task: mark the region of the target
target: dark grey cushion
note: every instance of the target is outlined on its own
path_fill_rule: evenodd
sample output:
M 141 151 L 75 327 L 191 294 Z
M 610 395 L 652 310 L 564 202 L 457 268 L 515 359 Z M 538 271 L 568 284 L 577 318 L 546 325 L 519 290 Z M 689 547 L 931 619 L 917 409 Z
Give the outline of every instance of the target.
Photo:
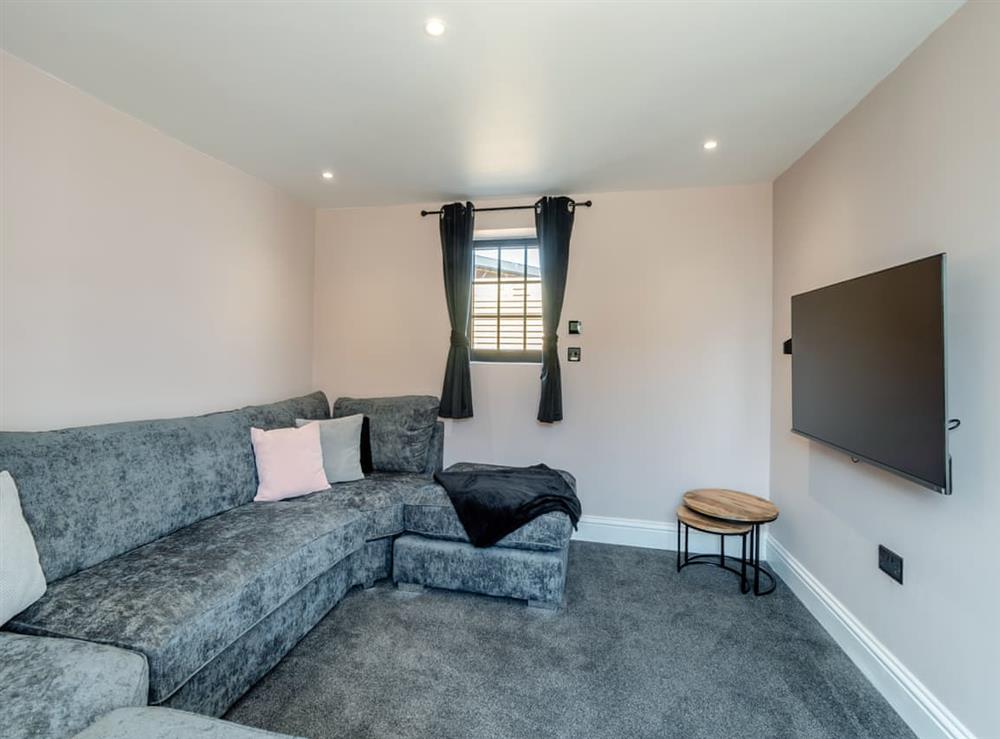
M 256 490 L 256 472 L 249 433 L 251 425 L 267 429 L 294 426 L 295 418 L 328 418 L 328 402 L 322 392 L 282 402 L 196 417 L 123 423 L 43 432 L 0 432 L 0 468 L 9 470 L 17 483 L 24 515 L 34 535 L 42 568 L 49 583 L 155 540 L 185 526 L 252 500 Z
M 104 713 L 120 707 L 145 705 L 148 688 L 147 662 L 142 655 L 113 647 L 70 639 L 57 639 L 0 632 L 0 735 L 8 739 L 35 738 L 63 738 L 83 729 Z
M 66 636 L 123 646 L 146 655 L 150 669 L 150 703 L 160 703 L 225 648 L 308 583 L 363 546 L 365 521 L 360 513 L 348 509 L 306 504 L 293 500 L 268 503 L 250 503 L 188 526 L 166 537 L 52 584 L 44 597 L 9 623 L 10 630 L 52 636 Z
M 76 739 L 288 739 L 296 738 L 192 713 L 157 707 L 140 708 L 122 708 L 107 714 L 86 730 L 77 735 Z
M 369 417 L 373 464 L 375 470 L 387 472 L 422 472 L 426 469 L 431 439 L 437 422 L 439 400 L 432 396 L 400 396 L 381 398 L 355 398 L 343 397 L 336 400 L 333 410 L 334 417 L 342 417 L 360 413 Z

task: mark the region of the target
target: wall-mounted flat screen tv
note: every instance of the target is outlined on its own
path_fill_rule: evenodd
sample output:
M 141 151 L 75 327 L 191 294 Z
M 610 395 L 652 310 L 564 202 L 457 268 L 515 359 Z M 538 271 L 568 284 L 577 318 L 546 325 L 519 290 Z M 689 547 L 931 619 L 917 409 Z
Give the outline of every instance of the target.
M 950 467 L 947 433 L 945 330 L 945 255 L 941 254 L 791 297 L 792 334 L 792 389 L 793 431 L 902 476 L 937 492 L 950 493 Z

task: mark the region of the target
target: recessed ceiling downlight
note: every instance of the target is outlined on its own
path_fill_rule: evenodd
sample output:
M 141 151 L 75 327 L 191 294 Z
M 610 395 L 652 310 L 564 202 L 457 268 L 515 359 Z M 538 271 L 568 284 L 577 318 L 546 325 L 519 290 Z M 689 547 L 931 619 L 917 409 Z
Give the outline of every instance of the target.
M 718 146 L 718 142 L 713 139 L 709 139 L 704 142 L 703 147 L 706 151 L 710 151 L 715 150 Z
M 322 178 L 325 180 L 332 180 L 334 177 L 333 171 L 322 171 Z
M 431 18 L 426 21 L 425 26 L 425 30 L 428 35 L 435 37 L 441 36 L 445 33 L 446 25 L 443 20 L 436 18 Z

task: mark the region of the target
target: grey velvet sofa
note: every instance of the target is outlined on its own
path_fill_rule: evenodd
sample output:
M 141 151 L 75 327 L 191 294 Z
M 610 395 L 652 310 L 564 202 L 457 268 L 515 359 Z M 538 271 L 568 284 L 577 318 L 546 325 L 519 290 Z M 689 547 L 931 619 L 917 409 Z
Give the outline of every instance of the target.
M 9 470 L 18 484 L 24 515 L 34 535 L 49 589 L 39 601 L 12 619 L 0 634 L 5 639 L 43 638 L 55 644 L 113 648 L 127 656 L 142 655 L 146 668 L 127 692 L 100 703 L 105 710 L 136 705 L 135 693 L 148 686 L 147 703 L 217 717 L 269 670 L 354 586 L 369 586 L 393 573 L 394 540 L 401 535 L 442 546 L 442 581 L 426 584 L 561 603 L 571 523 L 563 514 L 547 514 L 520 528 L 494 547 L 529 558 L 528 566 L 496 574 L 454 552 L 472 550 L 444 490 L 431 479 L 443 460 L 443 425 L 435 424 L 421 473 L 374 473 L 362 481 L 338 484 L 326 491 L 280 502 L 254 503 L 256 473 L 249 433 L 251 425 L 266 429 L 293 426 L 295 418 L 324 419 L 331 414 L 325 394 L 315 393 L 278 403 L 189 418 L 134 422 L 42 432 L 0 432 L 0 468 Z M 61 715 L 57 729 L 43 735 L 62 736 L 84 728 L 94 718 L 92 708 L 81 703 L 73 685 L 55 682 L 45 700 Z M 14 715 L 13 736 L 39 734 L 25 730 L 45 707 L 25 701 Z M 389 400 L 403 416 L 410 404 L 429 400 L 418 396 Z M 422 552 L 409 568 L 430 567 L 430 553 Z M 549 570 L 532 571 L 530 564 L 540 556 Z M 351 409 L 338 403 L 340 415 Z

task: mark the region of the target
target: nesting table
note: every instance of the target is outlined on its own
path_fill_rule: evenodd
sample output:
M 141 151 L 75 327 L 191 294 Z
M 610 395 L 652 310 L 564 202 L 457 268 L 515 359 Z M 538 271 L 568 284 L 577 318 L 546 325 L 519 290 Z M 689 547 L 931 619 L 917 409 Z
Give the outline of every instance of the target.
M 698 489 L 689 491 L 683 497 L 683 504 L 677 510 L 677 571 L 690 564 L 712 564 L 740 575 L 741 592 L 746 593 L 752 590 L 755 595 L 766 595 L 775 589 L 775 578 L 760 564 L 760 527 L 778 518 L 779 512 L 776 506 L 764 498 L 737 491 L 722 489 Z M 720 555 L 705 554 L 690 556 L 688 544 L 690 528 L 720 536 Z M 739 536 L 741 540 L 741 558 L 725 556 L 725 539 L 729 536 Z M 680 545 L 683 528 L 683 551 Z M 762 578 L 767 581 L 762 589 Z

